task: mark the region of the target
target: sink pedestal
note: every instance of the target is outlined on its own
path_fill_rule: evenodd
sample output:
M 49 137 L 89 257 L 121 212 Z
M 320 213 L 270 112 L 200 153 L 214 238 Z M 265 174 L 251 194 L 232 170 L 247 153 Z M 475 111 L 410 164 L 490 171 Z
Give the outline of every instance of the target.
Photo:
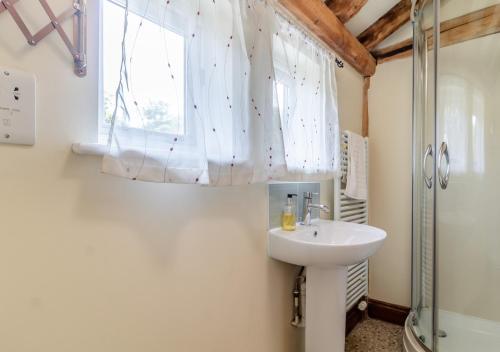
M 344 352 L 345 339 L 347 267 L 356 263 L 360 263 L 374 254 L 381 246 L 387 235 L 385 231 L 366 225 L 339 221 L 323 220 L 315 220 L 311 226 L 297 226 L 296 231 L 289 232 L 278 228 L 269 231 L 269 255 L 273 258 L 292 264 L 303 266 L 307 267 L 306 290 L 306 352 Z
M 344 352 L 345 342 L 346 304 L 347 267 L 343 266 L 337 266 L 330 268 L 307 267 L 306 296 L 306 328 L 305 336 L 306 352 Z

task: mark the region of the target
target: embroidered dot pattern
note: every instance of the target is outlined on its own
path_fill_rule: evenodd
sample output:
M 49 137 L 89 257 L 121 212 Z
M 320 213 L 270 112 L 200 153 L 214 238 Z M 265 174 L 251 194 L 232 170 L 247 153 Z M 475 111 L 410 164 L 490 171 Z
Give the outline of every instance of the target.
M 272 11 L 266 1 L 247 0 L 246 20 L 252 23 L 247 28 L 253 28 L 246 54 L 246 61 L 236 63 L 230 61 L 248 41 L 240 35 L 232 20 L 224 24 L 217 23 L 218 35 L 209 36 L 214 19 L 224 6 L 218 6 L 216 0 L 209 1 L 193 1 L 189 29 L 186 34 L 186 79 L 175 74 L 177 62 L 172 61 L 168 54 L 171 50 L 169 42 L 165 43 L 167 58 L 165 64 L 169 72 L 166 78 L 173 82 L 185 79 L 186 89 L 178 96 L 185 97 L 186 108 L 182 115 L 186 132 L 182 132 L 183 139 L 178 136 L 163 138 L 166 153 L 162 165 L 165 182 L 181 182 L 223 184 L 231 184 L 239 172 L 239 183 L 243 174 L 251 175 L 246 182 L 251 183 L 259 180 L 253 177 L 265 166 L 270 169 L 264 179 L 270 180 L 281 175 L 277 170 L 292 169 L 299 167 L 310 169 L 313 163 L 315 172 L 325 168 L 322 159 L 331 157 L 334 165 L 335 155 L 333 150 L 325 151 L 321 145 L 325 139 L 337 138 L 338 128 L 337 123 L 323 123 L 337 116 L 330 111 L 323 112 L 322 102 L 329 93 L 321 83 L 327 73 L 314 68 L 317 63 L 319 67 L 328 67 L 320 60 L 331 60 L 331 57 L 319 51 L 318 47 L 289 21 L 278 20 L 279 29 L 264 22 L 263 11 Z M 203 137 L 213 167 L 208 170 L 200 169 L 197 175 L 182 176 L 171 172 L 187 148 L 198 143 L 203 143 Z M 147 122 L 151 118 L 143 114 L 147 102 L 139 99 L 126 100 L 127 91 L 122 84 L 121 113 L 123 117 L 118 124 L 127 125 L 130 114 L 137 115 L 139 120 Z M 284 42 L 297 49 L 285 53 L 286 67 L 278 67 L 263 56 L 268 41 Z M 144 129 L 145 147 L 143 160 L 131 162 L 126 171 L 131 179 L 144 179 L 143 172 L 154 131 Z M 284 116 L 276 115 L 270 92 L 276 92 L 276 71 L 285 78 L 284 101 L 279 102 L 287 109 L 282 109 Z M 262 165 L 254 165 L 253 173 L 244 170 L 249 149 L 254 153 L 260 148 L 262 156 Z M 178 11 L 184 11 L 183 2 L 166 0 L 163 5 L 170 15 L 161 14 L 165 18 Z M 132 72 L 134 53 L 126 53 L 130 56 L 126 66 Z M 205 135 L 198 141 L 197 126 L 204 126 Z M 225 148 L 232 147 L 236 151 L 224 160 Z M 255 94 L 250 103 L 243 95 L 250 90 Z M 127 101 L 133 101 L 134 112 L 127 108 Z M 261 140 L 264 145 L 251 145 L 255 140 Z M 315 54 L 297 55 L 298 51 Z M 200 47 L 211 49 L 200 53 Z M 197 67 L 207 65 L 205 72 Z M 195 74 L 191 72 L 190 67 L 196 67 Z M 138 31 L 144 26 L 141 19 Z M 123 157 L 124 164 L 129 162 Z

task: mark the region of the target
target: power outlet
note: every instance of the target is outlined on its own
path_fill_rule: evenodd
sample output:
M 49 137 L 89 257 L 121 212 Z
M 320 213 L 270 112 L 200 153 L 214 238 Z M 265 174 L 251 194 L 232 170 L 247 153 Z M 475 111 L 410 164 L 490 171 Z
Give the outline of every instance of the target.
M 0 67 L 0 143 L 27 145 L 34 145 L 36 136 L 36 80 L 35 75 L 16 70 Z

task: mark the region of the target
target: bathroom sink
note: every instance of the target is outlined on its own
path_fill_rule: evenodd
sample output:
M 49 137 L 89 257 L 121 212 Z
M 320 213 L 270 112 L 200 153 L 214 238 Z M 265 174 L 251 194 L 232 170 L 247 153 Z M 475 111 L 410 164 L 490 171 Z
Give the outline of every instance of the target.
M 316 220 L 309 226 L 298 225 L 296 231 L 285 231 L 280 228 L 269 230 L 269 254 L 272 258 L 296 265 L 321 267 L 325 268 L 335 266 L 346 266 L 358 263 L 373 255 L 380 247 L 386 237 L 386 231 L 370 226 L 338 221 Z
M 268 252 L 270 257 L 288 263 L 307 267 L 306 272 L 306 327 L 305 338 L 306 352 L 344 352 L 345 344 L 346 303 L 347 281 L 347 267 L 365 260 L 374 254 L 382 245 L 386 237 L 386 231 L 374 227 L 352 223 L 338 221 L 316 220 L 309 226 L 299 225 L 295 231 L 284 231 L 279 228 L 270 230 L 268 234 Z

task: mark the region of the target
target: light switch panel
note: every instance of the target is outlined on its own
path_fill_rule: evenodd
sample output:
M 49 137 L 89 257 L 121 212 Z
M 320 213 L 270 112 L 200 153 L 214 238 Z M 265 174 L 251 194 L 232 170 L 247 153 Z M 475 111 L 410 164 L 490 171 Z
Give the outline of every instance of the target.
M 35 144 L 36 126 L 36 80 L 34 75 L 17 70 L 0 67 L 0 143 L 31 145 Z

